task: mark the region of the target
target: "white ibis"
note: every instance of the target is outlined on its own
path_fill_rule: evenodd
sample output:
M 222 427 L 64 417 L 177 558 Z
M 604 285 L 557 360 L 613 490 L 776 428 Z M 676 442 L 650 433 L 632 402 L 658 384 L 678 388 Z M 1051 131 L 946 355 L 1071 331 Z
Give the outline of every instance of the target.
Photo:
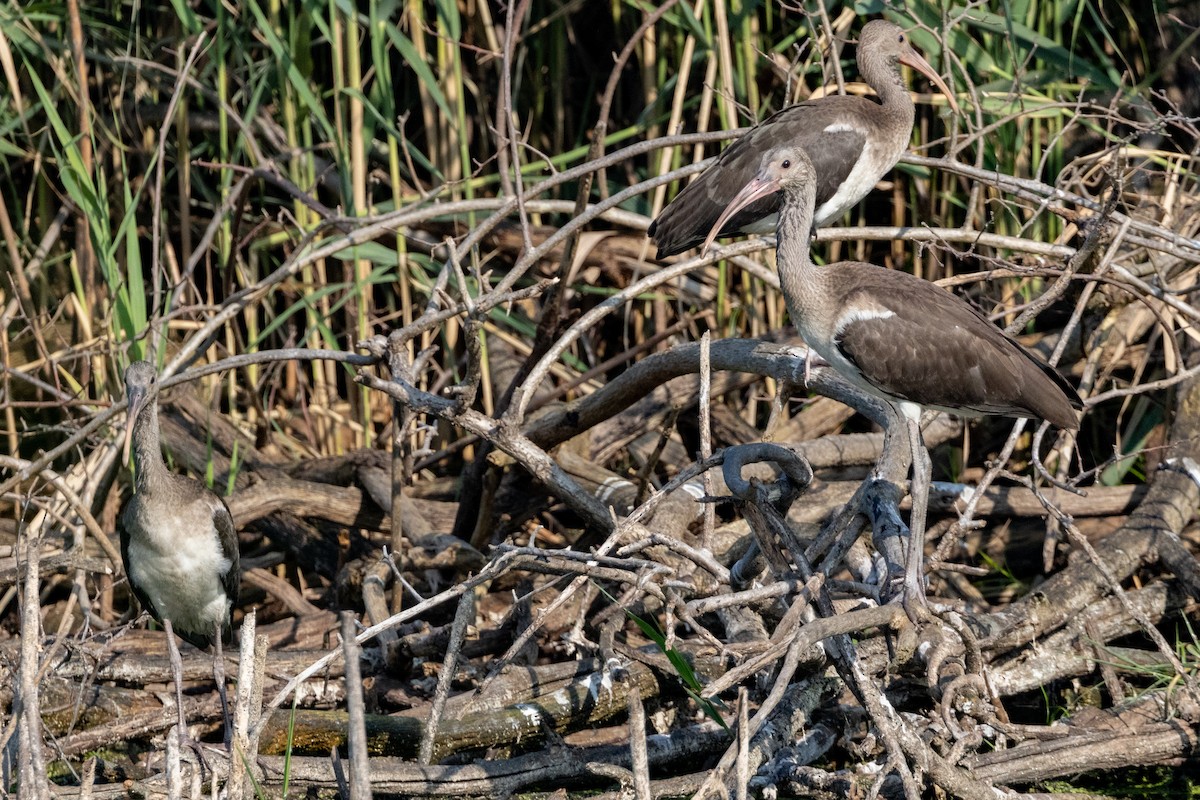
M 817 193 L 814 167 L 803 148 L 788 146 L 763 155 L 756 175 L 749 179 L 712 226 L 704 250 L 738 211 L 773 192 L 783 194 L 777 232 L 777 267 L 789 315 L 808 346 L 856 386 L 889 402 L 906 422 L 913 464 L 911 531 L 903 598 L 907 610 L 924 604 L 923 565 L 924 531 L 931 465 L 919 428 L 922 407 L 965 415 L 994 414 L 1047 420 L 1061 429 L 1077 430 L 1080 396 L 1055 369 L 1042 362 L 962 299 L 916 276 L 859 262 L 840 262 L 817 268 L 810 258 L 809 245 Z
M 140 361 L 131 364 L 124 373 L 128 409 L 124 440 L 124 462 L 128 464 L 131 447 L 135 466 L 134 492 L 121 517 L 120 536 L 123 561 L 132 590 L 145 610 L 164 625 L 174 674 L 181 735 L 187 735 L 182 702 L 182 665 L 173 635 L 177 634 L 201 650 L 215 644 L 214 672 L 226 720 L 227 736 L 229 729 L 221 644 L 231 636 L 231 608 L 238 600 L 240 579 L 238 544 L 233 519 L 224 501 L 199 481 L 169 472 L 161 454 L 157 396 L 157 372 L 151 363 Z
M 763 154 L 794 145 L 804 149 L 813 165 L 816 185 L 816 226 L 835 220 L 865 196 L 896 162 L 911 140 L 914 118 L 914 104 L 901 79 L 899 64 L 906 64 L 922 72 L 941 90 L 956 113 L 959 109 L 951 91 L 925 59 L 910 46 L 907 33 L 887 20 L 873 20 L 863 27 L 856 55 L 860 74 L 877 94 L 877 99 L 836 94 L 787 107 L 760 123 L 724 150 L 716 162 L 678 194 L 649 227 L 648 234 L 657 243 L 659 259 L 678 253 L 701 243 L 732 198 L 756 174 Z M 717 236 L 774 232 L 779 196 L 765 195 L 727 219 Z

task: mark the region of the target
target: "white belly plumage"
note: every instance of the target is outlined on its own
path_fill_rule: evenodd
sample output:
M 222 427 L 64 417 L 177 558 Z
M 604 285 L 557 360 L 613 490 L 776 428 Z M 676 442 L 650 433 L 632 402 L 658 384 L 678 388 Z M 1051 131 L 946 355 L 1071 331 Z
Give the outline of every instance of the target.
M 879 178 L 877 163 L 878 158 L 874 149 L 868 144 L 864 147 L 861 155 L 846 178 L 838 187 L 833 196 L 823 203 L 815 210 L 814 225 L 821 226 L 838 218 L 873 189 Z
M 205 514 L 204 526 L 195 525 L 196 520 L 179 519 L 175 524 L 184 529 L 177 531 L 161 531 L 157 542 L 147 537 L 135 537 L 129 541 L 129 559 L 130 579 L 145 592 L 161 617 L 169 619 L 176 630 L 212 635 L 218 622 L 223 623 L 227 620 L 231 603 L 225 592 L 221 577 L 233 566 L 222 550 L 215 531 L 211 526 L 211 516 Z M 170 592 L 162 592 L 159 587 L 167 588 Z

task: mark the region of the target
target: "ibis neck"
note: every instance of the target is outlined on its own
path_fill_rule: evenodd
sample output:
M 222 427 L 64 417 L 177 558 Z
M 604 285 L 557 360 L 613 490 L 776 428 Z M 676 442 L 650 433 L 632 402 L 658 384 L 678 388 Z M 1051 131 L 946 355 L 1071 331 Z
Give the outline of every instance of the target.
M 815 199 L 813 186 L 785 188 L 780 211 L 777 232 L 777 269 L 788 310 L 795 323 L 802 317 L 805 306 L 816 298 L 818 293 L 812 291 L 812 284 L 819 279 L 819 271 L 811 261 L 810 242 Z
M 162 457 L 158 413 L 157 399 L 155 396 L 144 406 L 135 425 L 133 436 L 133 455 L 135 466 L 135 490 L 141 492 L 153 489 L 155 485 L 161 483 L 168 471 Z
M 880 99 L 883 107 L 890 115 L 898 115 L 900 121 L 895 125 L 911 131 L 915 112 L 912 98 L 904 84 L 898 62 L 890 62 L 876 53 L 864 53 L 860 52 L 858 60 L 860 76 L 875 92 Z

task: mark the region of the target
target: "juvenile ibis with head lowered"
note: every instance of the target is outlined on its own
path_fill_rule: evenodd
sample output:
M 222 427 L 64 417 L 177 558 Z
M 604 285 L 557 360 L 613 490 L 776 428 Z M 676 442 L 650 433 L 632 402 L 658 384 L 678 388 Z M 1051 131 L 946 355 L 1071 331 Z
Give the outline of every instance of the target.
M 214 674 L 229 728 L 221 644 L 231 636 L 231 610 L 238 600 L 240 579 L 238 542 L 232 517 L 224 501 L 199 481 L 168 471 L 160 449 L 157 372 L 152 364 L 140 360 L 129 365 L 124 374 L 128 407 L 123 450 L 126 465 L 132 449 L 135 470 L 134 493 L 121 516 L 120 535 L 122 557 L 131 588 L 145 610 L 164 625 L 173 668 L 181 733 L 187 733 L 182 703 L 182 668 L 173 633 L 201 649 L 215 644 Z
M 730 201 L 758 170 L 763 155 L 787 147 L 801 147 L 812 161 L 816 195 L 815 226 L 836 219 L 860 200 L 896 162 L 911 140 L 915 107 L 899 73 L 901 63 L 923 72 L 940 90 L 957 113 L 958 107 L 951 91 L 930 64 L 911 47 L 907 32 L 887 20 L 873 20 L 862 28 L 856 57 L 862 79 L 876 92 L 876 99 L 845 95 L 832 95 L 786 107 L 750 130 L 723 151 L 716 162 L 678 194 L 649 227 L 648 234 L 657 244 L 659 258 L 676 254 L 701 243 Z M 717 236 L 773 232 L 780 201 L 777 195 L 764 195 L 725 220 Z
M 911 532 L 903 595 L 907 610 L 924 604 L 923 565 L 924 531 L 931 465 L 919 428 L 922 407 L 966 415 L 994 414 L 1047 420 L 1061 429 L 1076 430 L 1082 402 L 1076 392 L 1055 369 L 1045 364 L 961 298 L 913 275 L 859 262 L 839 262 L 818 268 L 810 258 L 810 236 L 817 200 L 817 177 L 804 148 L 787 146 L 763 154 L 758 168 L 713 224 L 705 248 L 740 210 L 773 193 L 782 195 L 777 230 L 777 268 L 789 315 L 808 346 L 853 384 L 891 404 L 906 423 L 913 464 Z

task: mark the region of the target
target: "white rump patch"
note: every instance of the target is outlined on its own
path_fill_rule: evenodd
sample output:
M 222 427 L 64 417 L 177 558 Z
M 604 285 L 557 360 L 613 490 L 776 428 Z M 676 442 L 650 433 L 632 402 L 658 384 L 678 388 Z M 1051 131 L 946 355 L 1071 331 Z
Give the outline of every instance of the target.
M 847 132 L 858 132 L 861 130 L 849 122 L 835 122 L 824 128 L 824 132 L 830 133 Z
M 884 308 L 867 308 L 859 307 L 851 309 L 838 318 L 835 327 L 835 339 L 850 325 L 855 322 L 890 318 L 896 316 L 892 310 Z

